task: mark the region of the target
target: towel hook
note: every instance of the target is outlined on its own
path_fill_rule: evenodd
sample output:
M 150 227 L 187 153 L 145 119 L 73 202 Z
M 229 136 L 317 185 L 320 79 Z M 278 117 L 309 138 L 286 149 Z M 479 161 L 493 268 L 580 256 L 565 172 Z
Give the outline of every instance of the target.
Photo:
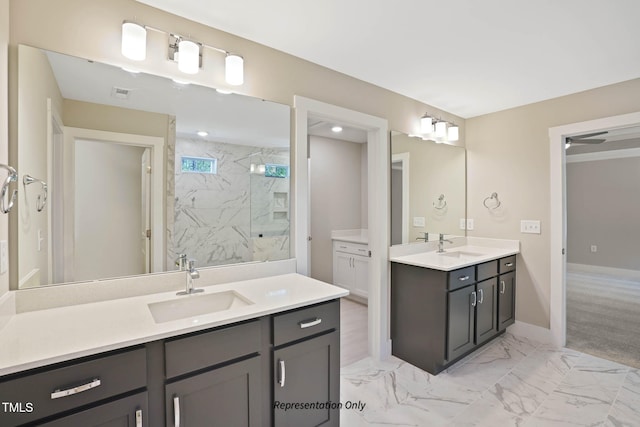
M 0 191 L 0 211 L 3 213 L 9 213 L 13 205 L 17 195 L 17 189 L 14 189 L 10 196 L 8 195 L 9 187 L 10 183 L 17 181 L 18 174 L 16 170 L 12 167 L 4 164 L 0 164 L 0 168 L 4 168 L 8 171 L 8 175 L 4 182 Z
M 501 203 L 498 198 L 498 194 L 494 191 L 490 196 L 484 199 L 483 203 L 486 208 L 489 209 L 493 210 L 498 208 L 501 204 Z M 486 203 L 491 200 L 494 200 L 494 204 L 495 205 L 491 206 Z
M 44 208 L 46 204 L 47 200 L 48 192 L 48 188 L 47 183 L 39 179 L 33 177 L 27 174 L 23 175 L 23 183 L 25 186 L 31 184 L 35 182 L 39 182 L 41 184 L 43 193 L 42 195 L 38 195 L 37 198 L 36 207 L 38 212 L 41 212 Z
M 440 210 L 444 209 L 447 205 L 444 194 L 441 194 L 438 199 L 438 203 L 434 202 L 433 203 L 434 208 Z

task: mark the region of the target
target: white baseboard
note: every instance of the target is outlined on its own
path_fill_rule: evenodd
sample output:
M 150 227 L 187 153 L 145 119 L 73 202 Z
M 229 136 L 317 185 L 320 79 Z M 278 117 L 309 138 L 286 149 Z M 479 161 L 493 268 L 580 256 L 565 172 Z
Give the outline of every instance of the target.
M 640 280 L 640 271 L 636 270 L 624 269 L 601 266 L 572 263 L 567 263 L 567 273 L 580 273 L 584 274 L 607 275 L 623 279 L 636 279 Z
M 553 344 L 554 342 L 552 334 L 550 329 L 540 327 L 536 325 L 531 324 L 519 321 L 516 321 L 515 323 L 507 328 L 507 331 L 514 335 L 519 336 L 533 340 L 541 343 L 548 344 Z

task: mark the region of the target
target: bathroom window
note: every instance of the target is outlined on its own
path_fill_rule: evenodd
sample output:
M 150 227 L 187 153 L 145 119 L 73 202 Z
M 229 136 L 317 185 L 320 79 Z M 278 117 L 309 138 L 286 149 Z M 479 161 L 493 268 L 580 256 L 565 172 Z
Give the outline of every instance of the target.
M 192 173 L 213 174 L 217 174 L 217 158 L 212 158 L 190 157 L 183 156 L 181 159 L 181 171 L 184 173 Z
M 265 177 L 284 178 L 289 177 L 289 166 L 285 165 L 269 164 L 265 164 Z

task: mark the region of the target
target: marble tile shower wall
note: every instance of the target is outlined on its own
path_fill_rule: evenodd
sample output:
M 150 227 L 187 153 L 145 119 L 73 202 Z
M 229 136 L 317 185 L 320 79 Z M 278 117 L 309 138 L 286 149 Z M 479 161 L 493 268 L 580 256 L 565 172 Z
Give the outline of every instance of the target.
M 168 244 L 169 259 L 174 259 L 181 252 L 197 260 L 197 266 L 210 266 L 252 261 L 276 260 L 289 258 L 289 218 L 288 211 L 289 189 L 289 178 L 272 178 L 250 173 L 251 163 L 255 165 L 268 163 L 289 164 L 288 151 L 284 156 L 281 150 L 259 147 L 205 141 L 201 139 L 177 137 L 175 155 L 175 198 L 173 232 Z M 181 173 L 181 156 L 212 158 L 217 158 L 217 174 Z M 286 203 L 279 199 L 286 198 Z

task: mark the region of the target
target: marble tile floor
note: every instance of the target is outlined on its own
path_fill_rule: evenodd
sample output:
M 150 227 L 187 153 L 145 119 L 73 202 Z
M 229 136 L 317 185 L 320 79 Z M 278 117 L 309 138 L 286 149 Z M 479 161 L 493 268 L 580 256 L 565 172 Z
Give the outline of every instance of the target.
M 506 333 L 436 376 L 431 375 L 397 358 L 382 362 L 366 358 L 341 369 L 341 427 L 374 426 L 489 426 L 493 427 L 514 426 L 586 426 L 603 427 L 640 426 L 640 370 L 565 348 L 557 348 Z M 366 405 L 363 410 L 345 408 L 349 402 L 360 402 Z

